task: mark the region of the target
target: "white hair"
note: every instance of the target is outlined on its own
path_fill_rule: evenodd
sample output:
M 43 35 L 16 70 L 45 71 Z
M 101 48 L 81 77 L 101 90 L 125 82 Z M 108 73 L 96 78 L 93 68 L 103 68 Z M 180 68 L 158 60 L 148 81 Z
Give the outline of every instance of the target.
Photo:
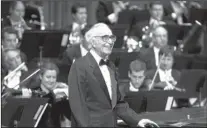
M 113 34 L 112 33 L 109 27 L 104 23 L 98 23 L 96 24 L 91 27 L 92 28 L 88 30 L 85 34 L 85 38 L 87 42 L 90 42 L 93 37 L 97 36 L 101 36 L 109 34 Z
M 165 31 L 168 35 L 168 33 L 167 29 L 162 26 L 156 26 L 158 27 L 154 28 L 152 32 L 153 35 L 153 37 L 159 28 L 161 31 Z

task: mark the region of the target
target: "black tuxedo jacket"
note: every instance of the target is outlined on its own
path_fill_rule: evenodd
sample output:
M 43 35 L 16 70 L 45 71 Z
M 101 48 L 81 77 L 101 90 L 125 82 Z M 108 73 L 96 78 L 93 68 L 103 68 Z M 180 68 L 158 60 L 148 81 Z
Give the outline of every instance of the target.
M 110 99 L 106 84 L 103 77 L 98 65 L 91 53 L 89 52 L 87 55 L 75 61 L 72 66 L 69 74 L 68 83 L 70 87 L 69 93 L 70 105 L 72 113 L 71 122 L 72 120 L 72 126 L 75 127 L 79 126 L 80 127 L 108 127 L 115 127 L 117 122 L 117 116 L 123 119 L 128 124 L 136 127 L 139 120 L 136 113 L 131 109 L 129 107 L 127 103 L 123 101 L 123 97 L 120 94 L 115 76 L 115 66 L 111 63 L 108 68 L 110 73 L 112 86 L 112 100 Z

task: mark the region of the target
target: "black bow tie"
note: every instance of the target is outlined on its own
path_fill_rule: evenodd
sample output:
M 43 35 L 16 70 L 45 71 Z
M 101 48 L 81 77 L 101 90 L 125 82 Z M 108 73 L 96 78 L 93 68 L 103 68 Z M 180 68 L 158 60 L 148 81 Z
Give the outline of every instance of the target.
M 105 65 L 109 66 L 109 60 L 104 61 L 102 58 L 99 63 L 100 66 Z

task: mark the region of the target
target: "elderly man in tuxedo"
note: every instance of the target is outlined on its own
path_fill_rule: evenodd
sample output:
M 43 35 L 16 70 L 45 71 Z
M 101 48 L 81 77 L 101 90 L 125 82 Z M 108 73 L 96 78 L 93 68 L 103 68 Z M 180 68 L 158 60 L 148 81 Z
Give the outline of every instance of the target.
M 87 127 L 91 126 L 92 127 L 115 127 L 117 124 L 117 115 L 121 118 L 128 124 L 132 126 L 139 126 L 143 127 L 147 124 L 153 124 L 157 127 L 156 123 L 155 123 L 147 119 L 140 120 L 137 115 L 133 110 L 129 108 L 128 104 L 123 101 L 123 97 L 121 96 L 118 88 L 114 69 L 114 65 L 108 61 L 108 56 L 111 54 L 114 43 L 116 39 L 109 27 L 103 23 L 98 23 L 93 26 L 86 34 L 86 38 L 92 45 L 92 49 L 87 54 L 87 55 L 75 61 L 72 66 L 69 74 L 68 83 L 70 86 L 69 95 L 70 103 L 72 114 L 72 126 Z

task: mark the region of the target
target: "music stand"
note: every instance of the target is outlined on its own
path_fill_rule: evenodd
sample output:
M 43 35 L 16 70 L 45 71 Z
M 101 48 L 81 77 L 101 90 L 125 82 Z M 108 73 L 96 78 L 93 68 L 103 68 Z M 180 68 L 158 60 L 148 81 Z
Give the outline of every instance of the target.
M 65 31 L 61 30 L 43 30 L 45 31 L 39 30 L 28 30 L 24 32 L 22 42 L 20 47 L 21 51 L 25 53 L 27 56 L 28 61 L 29 63 L 32 59 L 40 56 L 40 47 L 42 47 L 43 52 L 42 57 L 58 57 L 60 52 L 61 42 L 63 34 L 66 33 Z
M 207 22 L 207 16 L 206 18 L 207 14 L 207 9 L 201 8 L 199 9 L 195 8 L 191 8 L 190 11 L 190 18 L 189 19 L 191 23 L 194 23 L 196 19 L 197 20 L 203 24 L 206 24 Z
M 13 123 L 14 119 L 14 114 L 19 114 L 18 117 L 18 123 L 17 127 L 37 127 L 48 105 L 48 99 L 46 98 L 8 98 L 7 100 L 6 98 L 6 103 L 2 109 L 2 125 L 7 127 L 11 127 L 11 123 Z M 18 113 L 19 106 L 23 108 L 21 112 L 22 113 Z

